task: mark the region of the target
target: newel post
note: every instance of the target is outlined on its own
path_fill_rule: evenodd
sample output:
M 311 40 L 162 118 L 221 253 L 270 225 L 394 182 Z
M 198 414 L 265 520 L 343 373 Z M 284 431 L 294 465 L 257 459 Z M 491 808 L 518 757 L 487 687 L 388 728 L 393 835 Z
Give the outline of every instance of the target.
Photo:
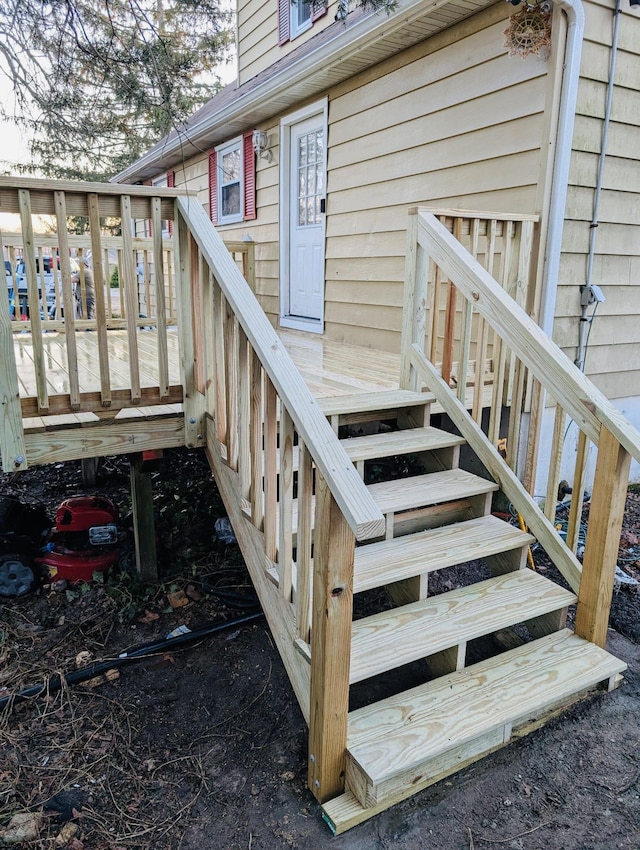
M 418 211 L 414 209 L 409 211 L 409 219 L 407 229 L 405 273 L 402 325 L 400 375 L 399 385 L 401 389 L 419 390 L 419 380 L 416 372 L 411 367 L 412 346 L 415 342 L 424 349 L 427 302 L 427 257 L 418 240 Z
M 193 261 L 194 255 L 191 242 L 192 238 L 183 215 L 179 212 L 176 204 L 176 214 L 177 226 L 174 231 L 174 245 L 178 334 L 181 364 L 180 369 L 184 390 L 185 444 L 190 447 L 201 446 L 203 442 L 204 397 L 197 391 L 196 378 L 196 361 L 198 357 L 194 332 L 193 315 L 193 298 L 194 278 L 198 270 Z
M 606 642 L 609 615 L 612 598 L 620 535 L 625 506 L 631 457 L 614 436 L 603 425 L 600 435 L 594 484 L 592 494 L 582 574 L 575 625 L 575 633 L 604 648 Z
M 355 538 L 323 477 L 319 473 L 316 489 L 316 519 L 314 535 L 314 559 L 311 646 L 311 682 L 309 736 L 308 784 L 315 797 L 323 802 L 336 796 L 344 791 L 349 683 Z

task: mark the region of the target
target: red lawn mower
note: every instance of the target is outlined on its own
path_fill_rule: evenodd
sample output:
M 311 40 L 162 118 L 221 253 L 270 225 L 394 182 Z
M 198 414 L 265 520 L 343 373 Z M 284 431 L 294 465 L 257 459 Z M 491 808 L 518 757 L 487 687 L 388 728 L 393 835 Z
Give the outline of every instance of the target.
M 0 496 L 0 597 L 23 596 L 44 581 L 49 582 L 63 579 L 71 583 L 91 580 L 96 572 L 104 574 L 119 560 L 121 548 L 121 533 L 118 509 L 111 500 L 104 496 L 72 496 L 61 503 L 56 512 L 55 525 L 52 525 L 42 504 L 28 505 L 11 496 Z

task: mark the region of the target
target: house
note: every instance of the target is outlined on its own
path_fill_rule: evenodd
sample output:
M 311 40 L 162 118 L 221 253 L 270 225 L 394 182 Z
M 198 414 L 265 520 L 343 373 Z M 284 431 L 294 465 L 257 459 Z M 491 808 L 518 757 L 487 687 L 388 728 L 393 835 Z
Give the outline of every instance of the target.
M 149 182 L 166 175 L 178 185 L 195 190 L 224 239 L 255 242 L 257 295 L 272 324 L 395 352 L 400 344 L 407 210 L 414 206 L 537 215 L 527 311 L 634 424 L 640 423 L 640 349 L 638 336 L 640 249 L 638 150 L 640 59 L 640 12 L 633 2 L 503 3 L 402 0 L 391 14 L 347 8 L 344 0 L 324 4 L 281 0 L 276 6 L 254 0 L 238 0 L 238 78 L 192 117 L 187 125 L 164 139 L 115 179 L 122 182 Z M 552 417 L 548 411 L 542 429 L 543 443 L 552 439 Z M 545 473 L 537 479 L 544 493 Z
M 333 3 L 240 0 L 238 11 L 238 80 L 108 185 L 0 178 L 0 212 L 20 213 L 22 234 L 0 237 L 10 254 L 29 244 L 27 275 L 30 304 L 38 303 L 36 257 L 47 248 L 60 249 L 63 323 L 31 309 L 28 327 L 13 321 L 0 298 L 0 350 L 8 367 L 0 374 L 2 468 L 16 472 L 30 464 L 187 445 L 204 449 L 309 731 L 308 783 L 333 831 L 344 831 L 539 726 L 588 690 L 617 687 L 625 664 L 606 653 L 607 625 L 631 463 L 640 462 L 640 433 L 618 408 L 637 420 L 640 393 L 634 272 L 639 270 L 637 130 L 638 26 L 635 9 L 570 0 L 551 6 L 465 0 L 401 0 L 389 15 Z M 96 319 L 75 319 L 68 261 L 69 247 L 91 244 L 95 279 L 103 280 L 108 248 L 117 250 L 122 315 L 112 316 L 109 291 L 96 286 Z M 152 501 L 139 457 L 132 465 L 140 568 L 153 567 Z M 564 581 L 526 569 L 528 549 L 537 539 Z M 434 574 L 474 561 L 483 568 L 440 594 Z M 563 536 L 556 527 L 556 502 L 561 473 L 575 486 Z M 390 459 L 408 457 L 405 476 L 367 474 Z M 518 527 L 493 515 L 495 492 L 512 504 Z M 578 558 L 584 492 L 593 481 L 584 553 Z M 33 215 L 55 215 L 57 233 L 35 238 Z M 67 213 L 87 217 L 90 232 L 75 238 L 66 233 Z M 106 237 L 99 224 L 105 216 L 120 218 L 120 234 Z M 354 594 L 377 608 L 354 620 Z M 405 680 L 406 664 L 419 666 L 415 688 Z M 149 310 L 140 318 L 141 286 Z M 244 279 L 235 260 L 247 260 Z

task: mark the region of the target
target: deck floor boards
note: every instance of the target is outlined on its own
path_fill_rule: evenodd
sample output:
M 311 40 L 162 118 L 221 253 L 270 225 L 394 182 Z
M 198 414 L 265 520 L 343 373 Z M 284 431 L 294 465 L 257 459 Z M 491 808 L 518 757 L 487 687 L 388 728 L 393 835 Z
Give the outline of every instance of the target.
M 279 334 L 284 344 L 311 391 L 317 397 L 329 397 L 398 389 L 399 359 L 397 355 L 337 342 L 318 335 L 314 336 L 283 330 Z M 43 334 L 48 393 L 52 395 L 69 393 L 65 337 L 62 332 Z M 94 331 L 76 333 L 80 393 L 100 391 L 97 336 Z M 129 361 L 129 346 L 126 331 L 116 330 L 107 333 L 111 389 L 126 389 L 130 387 Z M 21 398 L 36 397 L 36 385 L 31 334 L 27 332 L 14 336 L 14 345 Z M 137 335 L 141 384 L 144 388 L 158 385 L 158 356 L 157 335 L 155 331 L 143 329 Z M 168 331 L 169 378 L 170 384 L 180 384 L 178 336 L 176 330 L 171 327 Z

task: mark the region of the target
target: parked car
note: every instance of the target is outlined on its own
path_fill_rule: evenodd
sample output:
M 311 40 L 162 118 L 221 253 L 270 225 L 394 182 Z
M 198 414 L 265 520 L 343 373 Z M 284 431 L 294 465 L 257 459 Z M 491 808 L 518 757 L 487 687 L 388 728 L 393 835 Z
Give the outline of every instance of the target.
M 41 274 L 39 257 L 35 257 L 38 291 L 42 318 L 44 314 L 42 299 L 42 286 L 44 281 L 45 298 L 47 314 L 50 318 L 63 318 L 62 306 L 60 306 L 60 315 L 56 317 L 56 303 L 55 276 L 58 280 L 58 289 L 61 305 L 62 299 L 62 283 L 60 274 L 54 276 L 53 268 L 60 269 L 60 258 L 45 256 L 42 260 L 43 269 Z M 17 264 L 16 273 L 17 289 L 21 316 L 29 316 L 28 287 L 25 262 L 22 258 Z M 79 267 L 77 262 L 74 258 L 70 258 L 70 266 L 72 275 L 79 272 Z
M 14 279 L 11 264 L 9 260 L 4 260 L 5 272 L 5 276 L 9 302 L 10 314 L 13 318 L 15 315 L 15 302 Z

